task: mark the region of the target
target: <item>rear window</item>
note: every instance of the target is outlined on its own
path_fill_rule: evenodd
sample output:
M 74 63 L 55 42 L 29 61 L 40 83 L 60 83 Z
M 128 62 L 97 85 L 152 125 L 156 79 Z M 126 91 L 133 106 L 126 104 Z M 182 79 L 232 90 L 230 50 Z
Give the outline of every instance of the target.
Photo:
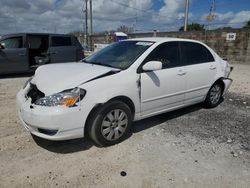
M 52 37 L 52 46 L 55 46 L 53 47 L 58 46 L 71 46 L 72 45 L 71 38 L 72 37 Z
M 210 62 L 214 61 L 214 59 L 212 55 L 205 46 L 202 45 L 198 43 L 190 42 L 181 42 L 182 46 L 182 52 L 184 59 L 185 64 L 188 65 L 203 63 Z

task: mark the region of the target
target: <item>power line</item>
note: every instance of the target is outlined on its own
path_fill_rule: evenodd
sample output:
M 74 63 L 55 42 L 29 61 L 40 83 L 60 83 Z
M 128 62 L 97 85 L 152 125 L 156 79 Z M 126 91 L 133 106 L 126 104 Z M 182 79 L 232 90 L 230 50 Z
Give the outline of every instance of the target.
M 161 17 L 170 18 L 170 16 L 164 15 L 160 15 L 157 13 L 150 10 L 141 9 L 134 7 L 131 6 L 127 4 L 119 2 L 113 0 L 109 0 L 112 2 L 121 6 L 122 6 L 132 9 L 140 11 L 144 13 L 151 14 L 151 15 L 154 14 L 158 14 L 158 17 Z
M 144 14 L 152 15 L 157 14 L 157 17 L 160 18 L 174 18 L 170 15 L 171 16 L 165 15 L 161 15 L 157 12 L 155 12 L 152 10 L 147 10 L 138 8 L 136 7 L 137 6 L 133 7 L 130 5 L 125 3 L 114 1 L 116 0 L 109 0 L 112 2 L 118 5 L 128 8 L 138 11 L 142 12 Z M 246 22 L 238 22 L 232 23 L 234 22 L 228 23 L 213 23 L 201 22 L 201 20 L 193 20 L 193 22 L 195 22 L 206 25 L 206 26 L 211 25 L 228 25 L 241 24 Z M 117 21 L 124 21 L 136 19 L 136 22 L 138 22 L 138 17 L 142 17 L 144 18 L 146 17 L 142 15 L 138 16 L 136 12 L 136 16 L 120 19 Z M 109 17 L 108 18 L 102 17 L 94 16 L 94 18 L 112 21 L 116 21 L 118 19 L 113 19 Z M 215 8 L 215 3 L 213 3 L 213 7 L 211 11 L 214 12 Z M 217 6 L 219 4 L 225 4 L 222 2 L 218 3 L 217 2 Z M 198 6 L 191 6 L 193 8 Z M 94 12 L 99 12 L 95 10 L 94 10 Z M 176 19 L 177 20 L 179 20 L 177 16 Z

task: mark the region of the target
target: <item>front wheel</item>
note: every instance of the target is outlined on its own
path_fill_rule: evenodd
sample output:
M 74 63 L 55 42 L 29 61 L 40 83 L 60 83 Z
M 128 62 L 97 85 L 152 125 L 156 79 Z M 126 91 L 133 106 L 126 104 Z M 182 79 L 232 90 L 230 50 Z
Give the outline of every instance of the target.
M 214 84 L 210 89 L 207 95 L 204 103 L 206 107 L 211 108 L 218 106 L 220 103 L 222 98 L 223 88 L 222 84 L 221 84 L 218 82 Z
M 98 109 L 92 116 L 89 126 L 88 132 L 91 139 L 98 145 L 103 146 L 107 146 L 119 143 L 120 142 L 127 136 L 129 130 L 132 123 L 132 117 L 130 108 L 124 103 L 119 101 L 111 101 L 106 104 Z

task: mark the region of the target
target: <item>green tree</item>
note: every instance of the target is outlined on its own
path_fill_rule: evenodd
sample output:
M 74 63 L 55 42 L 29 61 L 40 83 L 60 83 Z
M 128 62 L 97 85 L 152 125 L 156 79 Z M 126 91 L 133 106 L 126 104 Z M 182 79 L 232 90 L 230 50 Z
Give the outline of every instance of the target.
M 121 25 L 118 29 L 117 27 L 117 31 L 122 32 L 128 34 L 128 33 L 132 33 L 133 32 L 133 28 L 131 27 L 129 27 L 125 25 Z
M 250 29 L 250 20 L 248 21 L 247 22 L 243 28 L 247 28 Z
M 189 24 L 187 27 L 187 31 L 204 31 L 205 30 L 204 25 L 197 23 L 191 23 L 193 24 Z M 183 26 L 179 28 L 179 31 L 184 31 L 184 26 Z

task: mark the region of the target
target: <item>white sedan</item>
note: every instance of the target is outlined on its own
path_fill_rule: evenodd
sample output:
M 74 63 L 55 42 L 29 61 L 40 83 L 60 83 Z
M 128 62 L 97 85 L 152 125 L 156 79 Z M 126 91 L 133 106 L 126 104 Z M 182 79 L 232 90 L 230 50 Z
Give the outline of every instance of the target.
M 208 107 L 215 107 L 220 104 L 222 98 L 232 82 L 228 77 L 232 69 L 230 65 L 216 54 L 211 48 L 200 42 L 192 40 L 172 38 L 142 38 L 127 40 L 113 44 L 99 51 L 79 62 L 66 64 L 52 64 L 39 67 L 32 78 L 28 80 L 24 86 L 17 95 L 17 103 L 19 115 L 24 127 L 34 135 L 51 140 L 63 140 L 83 137 L 88 134 L 95 143 L 102 146 L 116 144 L 125 138 L 133 121 L 140 120 L 152 116 L 181 108 L 198 103 L 202 103 Z

